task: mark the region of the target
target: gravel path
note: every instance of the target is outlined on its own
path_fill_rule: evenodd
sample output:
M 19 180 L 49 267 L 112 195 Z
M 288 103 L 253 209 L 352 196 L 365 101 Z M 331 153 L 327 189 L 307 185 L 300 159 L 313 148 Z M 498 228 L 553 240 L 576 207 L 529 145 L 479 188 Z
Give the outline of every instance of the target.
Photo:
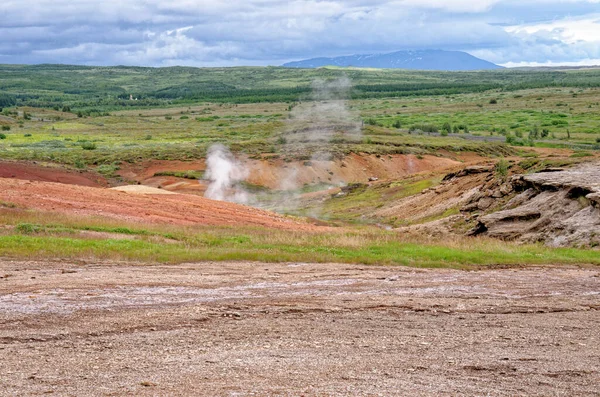
M 430 270 L 327 264 L 199 263 L 169 266 L 104 263 L 20 262 L 0 261 L 0 395 L 129 395 L 133 396 L 202 395 L 210 396 L 297 395 L 486 395 L 503 396 L 526 395 L 600 395 L 600 268 L 538 268 L 479 271 Z

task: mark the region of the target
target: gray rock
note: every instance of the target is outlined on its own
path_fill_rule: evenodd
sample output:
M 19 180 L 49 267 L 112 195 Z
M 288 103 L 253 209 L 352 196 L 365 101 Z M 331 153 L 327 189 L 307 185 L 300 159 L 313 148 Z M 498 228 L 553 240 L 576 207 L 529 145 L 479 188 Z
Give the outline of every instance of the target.
M 559 170 L 528 175 L 520 175 L 512 178 L 512 187 L 516 190 L 527 188 L 507 203 L 502 210 L 479 218 L 477 227 L 471 233 L 482 234 L 503 239 L 530 242 L 542 241 L 551 246 L 593 246 L 600 243 L 600 164 L 588 164 L 567 170 Z M 482 209 L 489 208 L 494 204 L 484 199 L 479 200 L 478 207 Z M 509 191 L 503 185 L 500 190 Z

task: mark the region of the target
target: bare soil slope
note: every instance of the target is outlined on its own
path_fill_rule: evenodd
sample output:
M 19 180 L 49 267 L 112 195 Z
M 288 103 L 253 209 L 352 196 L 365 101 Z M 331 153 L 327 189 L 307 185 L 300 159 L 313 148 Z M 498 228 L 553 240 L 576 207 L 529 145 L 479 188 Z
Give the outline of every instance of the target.
M 600 276 L 598 269 L 562 268 L 511 269 L 472 272 L 326 264 L 199 263 L 169 266 L 98 263 L 84 265 L 60 262 L 0 262 L 0 395 L 65 395 L 192 396 L 271 395 L 286 396 L 399 395 L 437 396 L 442 395 L 546 396 L 557 395 L 598 396 L 600 383 L 599 312 Z
M 386 179 L 396 179 L 421 172 L 435 170 L 445 170 L 462 164 L 458 161 L 447 158 L 426 155 L 419 158 L 413 155 L 382 155 L 382 156 L 352 153 L 342 160 L 322 161 L 313 160 L 301 162 L 293 162 L 287 163 L 281 160 L 256 160 L 247 162 L 251 171 L 248 182 L 274 189 L 286 188 L 281 183 L 292 176 L 299 187 L 305 184 L 330 183 L 332 184 L 366 182 L 371 178 Z
M 94 187 L 107 186 L 106 180 L 98 174 L 92 172 L 82 171 L 74 171 L 68 170 L 57 165 L 44 165 L 32 162 L 16 161 L 0 161 L 0 178 L 13 178 L 17 179 L 60 183 Z
M 125 220 L 184 225 L 208 225 L 259 226 L 299 230 L 312 230 L 314 226 L 266 211 L 231 203 L 215 201 L 196 196 L 183 194 L 161 195 L 147 195 L 131 194 L 110 189 L 88 187 L 44 182 L 26 181 L 0 178 L 0 201 L 14 203 L 21 207 L 69 214 L 96 215 Z
M 381 156 L 351 153 L 344 158 L 327 161 L 308 160 L 287 162 L 277 158 L 267 158 L 260 159 L 240 158 L 249 171 L 248 183 L 272 189 L 285 190 L 319 183 L 336 185 L 345 183 L 366 182 L 371 178 L 386 179 L 396 179 L 426 171 L 442 171 L 460 166 L 462 160 L 447 157 L 403 155 L 399 154 Z M 172 191 L 203 195 L 206 188 L 206 182 L 161 175 L 165 173 L 206 170 L 205 160 L 185 161 L 149 161 L 134 165 L 123 164 L 119 173 L 124 179 L 139 182 L 145 185 L 163 188 Z M 478 156 L 465 154 L 470 162 L 483 160 Z

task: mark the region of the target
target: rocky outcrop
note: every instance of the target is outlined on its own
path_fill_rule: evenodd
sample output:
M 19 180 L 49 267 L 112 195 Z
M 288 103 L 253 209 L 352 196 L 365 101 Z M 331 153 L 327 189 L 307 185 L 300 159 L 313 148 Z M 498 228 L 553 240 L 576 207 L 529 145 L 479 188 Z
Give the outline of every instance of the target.
M 555 169 L 528 175 L 515 175 L 510 180 L 510 189 L 504 185 L 499 186 L 492 194 L 486 194 L 466 206 L 463 211 L 486 210 L 499 202 L 491 200 L 497 195 L 497 199 L 508 198 L 511 191 L 513 197 L 509 200 L 497 211 L 478 217 L 478 224 L 471 233 L 504 239 L 526 242 L 543 242 L 551 246 L 600 246 L 600 164 L 587 164 L 572 169 L 560 170 Z

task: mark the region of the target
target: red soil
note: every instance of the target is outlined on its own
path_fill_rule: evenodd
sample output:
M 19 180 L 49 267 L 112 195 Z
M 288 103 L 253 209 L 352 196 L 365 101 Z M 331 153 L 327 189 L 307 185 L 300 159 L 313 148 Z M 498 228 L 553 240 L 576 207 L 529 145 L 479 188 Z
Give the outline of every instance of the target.
M 34 163 L 6 161 L 0 161 L 0 178 L 12 178 L 26 180 L 49 182 L 54 182 L 66 184 L 86 186 L 94 187 L 107 186 L 106 180 L 99 175 L 91 172 L 83 171 L 73 171 L 64 169 L 57 166 L 46 166 Z
M 199 160 L 189 161 L 161 160 L 154 160 L 146 161 L 134 164 L 122 163 L 118 174 L 122 177 L 129 180 L 142 182 L 147 179 L 154 177 L 155 173 L 169 171 L 180 171 L 201 170 L 205 170 L 206 167 L 204 158 Z
M 313 160 L 305 162 L 299 161 L 286 163 L 282 160 L 250 160 L 245 163 L 249 165 L 251 171 L 248 181 L 254 184 L 276 189 L 284 188 L 281 181 L 289 180 L 291 174 L 298 187 L 305 184 L 326 183 L 337 184 L 359 182 L 366 183 L 372 176 L 382 180 L 397 179 L 425 171 L 436 171 L 449 169 L 462 163 L 446 158 L 425 155 L 420 158 L 413 155 L 382 155 L 352 154 L 346 156 L 343 160 L 325 161 L 319 161 Z
M 372 176 L 382 180 L 396 179 L 422 172 L 447 170 L 461 165 L 480 162 L 485 159 L 475 154 L 461 154 L 464 158 L 451 158 L 426 155 L 417 157 L 413 155 L 386 155 L 350 154 L 342 160 L 322 161 L 301 161 L 285 162 L 280 159 L 264 159 L 260 160 L 245 158 L 239 159 L 250 171 L 248 179 L 249 183 L 273 189 L 287 189 L 310 184 L 324 183 L 337 184 L 360 182 L 366 183 Z M 168 171 L 189 171 L 206 170 L 205 160 L 201 159 L 193 161 L 148 161 L 137 164 L 123 164 L 119 173 L 124 179 L 139 182 L 146 186 L 158 187 L 171 191 L 199 195 L 203 195 L 206 188 L 206 182 L 167 176 L 155 176 L 156 173 Z
M 136 195 L 108 189 L 53 183 L 0 178 L 0 201 L 16 204 L 20 207 L 75 215 L 94 216 L 102 216 L 120 220 L 183 225 L 207 225 L 258 226 L 291 230 L 314 230 L 316 226 L 287 218 L 277 214 L 237 204 L 215 201 L 192 195 L 181 194 L 173 195 Z

